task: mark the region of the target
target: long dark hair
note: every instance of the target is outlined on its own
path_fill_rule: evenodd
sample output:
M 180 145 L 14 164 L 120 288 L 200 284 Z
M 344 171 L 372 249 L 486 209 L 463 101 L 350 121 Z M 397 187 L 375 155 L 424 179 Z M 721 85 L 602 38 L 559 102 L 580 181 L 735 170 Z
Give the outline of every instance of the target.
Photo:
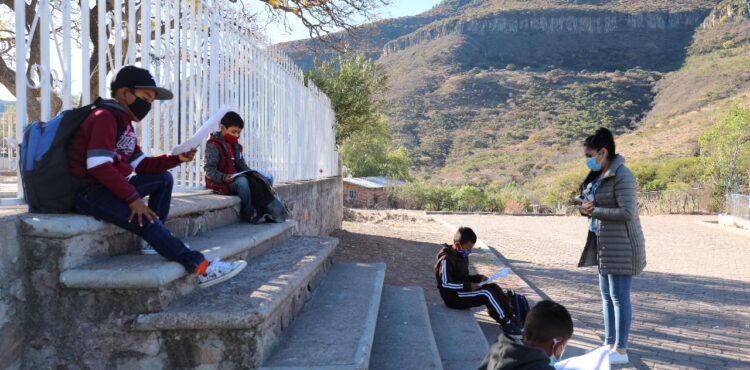
M 597 152 L 603 148 L 606 148 L 608 152 L 608 159 L 611 161 L 615 159 L 616 155 L 616 148 L 613 134 L 608 128 L 601 127 L 592 135 L 587 137 L 584 141 L 583 146 L 588 149 L 596 150 Z M 586 178 L 581 185 L 579 190 L 583 191 L 589 183 L 593 181 L 601 175 L 601 171 L 590 171 Z

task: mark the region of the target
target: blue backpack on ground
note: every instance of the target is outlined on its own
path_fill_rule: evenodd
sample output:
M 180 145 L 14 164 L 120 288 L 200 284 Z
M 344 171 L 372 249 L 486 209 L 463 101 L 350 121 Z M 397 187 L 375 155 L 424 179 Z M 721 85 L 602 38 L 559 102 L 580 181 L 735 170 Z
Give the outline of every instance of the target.
M 507 288 L 506 294 L 510 300 L 517 317 L 523 325 L 525 322 L 525 320 L 530 310 L 528 302 L 525 296 L 522 294 L 517 293 Z
M 25 197 L 31 213 L 68 213 L 74 211 L 75 196 L 83 184 L 83 179 L 72 175 L 70 171 L 68 157 L 69 142 L 84 120 L 97 108 L 118 109 L 114 107 L 117 103 L 99 98 L 92 104 L 76 109 L 63 111 L 48 122 L 35 121 L 26 127 L 22 143 L 20 147 L 20 161 L 19 165 Z M 118 120 L 118 131 L 124 130 L 124 124 Z

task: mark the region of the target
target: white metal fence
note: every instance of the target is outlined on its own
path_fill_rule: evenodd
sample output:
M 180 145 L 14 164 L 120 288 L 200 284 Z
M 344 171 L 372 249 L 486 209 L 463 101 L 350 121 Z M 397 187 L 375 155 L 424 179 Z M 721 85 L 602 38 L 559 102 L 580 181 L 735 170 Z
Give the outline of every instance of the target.
M 303 180 L 339 175 L 338 153 L 335 144 L 335 116 L 327 97 L 314 86 L 304 87 L 303 73 L 289 57 L 272 47 L 264 46 L 241 27 L 243 20 L 230 1 L 218 0 L 85 0 L 81 2 L 40 0 L 29 31 L 25 22 L 24 0 L 15 0 L 16 58 L 16 84 L 41 91 L 41 120 L 47 120 L 55 115 L 55 97 L 59 97 L 62 109 L 90 103 L 95 96 L 108 96 L 111 72 L 125 64 L 134 64 L 149 68 L 159 84 L 173 90 L 176 99 L 156 103 L 146 120 L 137 125 L 141 147 L 152 154 L 164 153 L 192 134 L 221 104 L 227 104 L 241 115 L 246 122 L 240 142 L 244 145 L 251 167 L 272 172 L 277 181 Z M 175 169 L 176 185 L 189 190 L 203 187 L 202 149 L 195 160 Z M 17 88 L 17 113 L 15 136 L 19 141 L 27 121 L 27 89 Z M 26 74 L 32 44 L 39 47 L 39 63 L 34 63 Z M 74 84 L 74 75 L 80 75 L 82 83 Z M 94 45 L 93 34 L 100 36 Z M 91 79 L 99 83 L 89 87 Z M 33 38 L 42 35 L 36 44 Z
M 726 196 L 726 202 L 727 214 L 735 217 L 750 221 L 750 195 L 729 193 Z

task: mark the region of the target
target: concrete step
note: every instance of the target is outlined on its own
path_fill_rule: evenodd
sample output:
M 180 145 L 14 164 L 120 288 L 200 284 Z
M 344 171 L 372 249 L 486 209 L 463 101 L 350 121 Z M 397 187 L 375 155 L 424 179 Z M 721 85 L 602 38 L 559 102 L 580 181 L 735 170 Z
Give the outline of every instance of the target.
M 190 368 L 203 365 L 222 364 L 231 368 L 253 368 L 259 366 L 281 333 L 301 309 L 315 287 L 323 280 L 323 276 L 330 265 L 330 256 L 339 241 L 335 238 L 294 236 L 277 245 L 272 249 L 249 261 L 247 266 L 239 275 L 228 281 L 206 289 L 200 289 L 175 301 L 162 312 L 138 315 L 133 326 L 135 331 L 155 331 L 160 333 L 161 352 L 166 354 L 169 362 L 163 365 L 169 368 Z
M 432 329 L 424 295 L 421 287 L 405 287 L 385 285 L 383 290 L 373 347 L 370 362 L 369 370 L 416 370 L 443 369 L 439 353 Z
M 188 274 L 181 264 L 166 261 L 163 257 L 156 255 L 127 254 L 112 257 L 61 272 L 60 283 L 67 288 L 88 289 L 143 289 L 163 287 Z M 202 251 L 208 260 L 238 256 L 245 258 L 260 254 L 272 244 L 268 241 L 276 240 L 289 236 L 296 226 L 296 222 L 291 220 L 284 223 L 254 225 L 243 223 L 228 225 L 184 240 L 191 248 Z
M 138 251 L 141 239 L 137 236 L 111 224 L 101 221 L 89 216 L 74 214 L 26 214 L 21 217 L 23 242 L 29 246 L 33 264 L 48 271 L 64 270 L 76 267 L 98 259 Z M 166 225 L 174 235 L 183 238 L 197 235 L 203 232 L 239 222 L 239 209 L 240 201 L 238 197 L 207 194 L 174 196 Z
M 471 310 L 455 310 L 442 305 L 430 305 L 428 309 L 431 323 L 436 342 L 439 350 L 444 370 L 452 370 L 477 369 L 489 351 L 489 345 L 482 331 L 477 323 Z
M 261 369 L 367 369 L 374 338 L 386 266 L 382 263 L 364 264 L 335 263 L 301 314 L 284 334 L 278 345 Z

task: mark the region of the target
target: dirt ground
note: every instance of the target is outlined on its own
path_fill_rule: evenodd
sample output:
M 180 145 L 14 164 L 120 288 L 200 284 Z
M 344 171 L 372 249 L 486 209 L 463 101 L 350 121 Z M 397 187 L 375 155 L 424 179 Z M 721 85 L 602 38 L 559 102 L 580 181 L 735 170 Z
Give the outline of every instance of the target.
M 434 270 L 435 258 L 443 243 L 452 243 L 453 233 L 448 227 L 421 211 L 395 210 L 382 211 L 345 209 L 342 229 L 335 232 L 331 235 L 340 239 L 340 243 L 334 254 L 334 259 L 339 261 L 362 262 L 384 262 L 386 266 L 385 284 L 404 286 L 422 286 L 428 304 L 442 304 L 436 285 Z M 470 257 L 472 271 L 489 276 L 504 267 L 489 250 L 482 251 L 477 247 Z M 502 280 L 502 287 L 521 291 L 525 294 L 532 293 L 523 291 L 528 286 L 516 276 L 511 276 Z
M 386 262 L 385 284 L 404 286 L 418 286 L 424 289 L 427 302 L 435 304 L 441 301 L 436 289 L 434 274 L 434 260 L 443 243 L 448 243 L 453 237 L 447 228 L 422 212 L 412 211 L 374 211 L 345 209 L 343 227 L 331 235 L 340 239 L 340 243 L 334 255 L 334 260 L 362 262 Z

